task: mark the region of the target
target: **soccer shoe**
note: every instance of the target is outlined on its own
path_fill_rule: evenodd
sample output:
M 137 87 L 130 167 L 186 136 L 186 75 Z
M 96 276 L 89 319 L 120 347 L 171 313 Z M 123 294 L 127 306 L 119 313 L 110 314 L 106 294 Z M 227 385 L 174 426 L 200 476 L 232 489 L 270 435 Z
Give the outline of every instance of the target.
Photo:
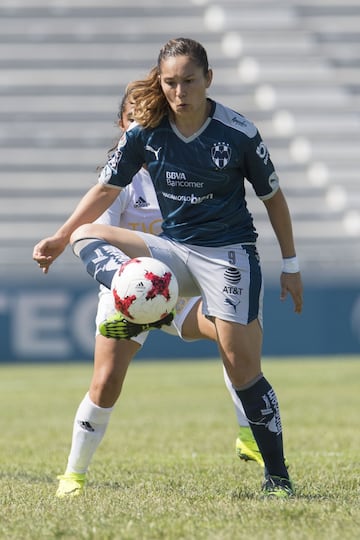
M 140 334 L 140 333 L 154 329 L 158 329 L 165 325 L 170 325 L 174 317 L 175 310 L 161 320 L 147 324 L 136 324 L 128 321 L 119 313 L 110 316 L 99 325 L 100 332 L 104 337 L 118 339 L 126 339 L 128 340 Z
M 264 467 L 264 463 L 263 459 L 256 442 L 254 438 L 250 427 L 241 426 L 239 430 L 239 434 L 236 440 L 236 453 L 238 457 L 242 460 L 247 461 L 253 461 L 257 462 L 260 466 Z M 285 465 L 288 470 L 290 466 L 286 458 L 285 457 Z
M 75 497 L 79 496 L 83 492 L 84 488 L 86 474 L 76 473 L 65 473 L 64 475 L 60 475 L 57 477 L 59 480 L 59 484 L 58 488 L 56 492 L 56 497 L 59 498 Z
M 250 427 L 240 426 L 239 434 L 236 440 L 236 453 L 238 457 L 242 460 L 247 461 L 253 461 L 257 462 L 260 466 L 264 467 L 264 463 L 263 459 L 256 442 L 254 438 Z
M 283 478 L 275 476 L 266 475 L 262 488 L 264 498 L 272 498 L 285 499 L 294 496 L 294 489 L 292 483 L 290 479 Z

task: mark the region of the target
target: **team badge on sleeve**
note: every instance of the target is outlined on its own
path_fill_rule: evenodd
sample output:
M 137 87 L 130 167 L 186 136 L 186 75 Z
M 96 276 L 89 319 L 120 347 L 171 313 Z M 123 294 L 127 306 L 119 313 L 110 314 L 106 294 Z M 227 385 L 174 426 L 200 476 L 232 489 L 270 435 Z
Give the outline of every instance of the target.
M 118 165 L 122 156 L 122 152 L 121 152 L 118 147 L 117 149 L 113 155 L 112 155 L 107 164 L 110 168 L 113 173 L 116 174 L 118 169 Z
M 211 157 L 213 161 L 217 168 L 221 169 L 225 168 L 228 164 L 230 160 L 231 156 L 231 148 L 227 143 L 223 142 L 217 142 L 212 146 L 211 151 Z
M 118 165 L 120 161 L 122 156 L 122 152 L 118 146 L 115 152 L 112 154 L 107 163 L 102 170 L 99 177 L 99 182 L 104 184 L 109 182 L 113 174 L 117 174 L 118 169 Z
M 256 152 L 259 157 L 263 161 L 266 166 L 269 158 L 269 153 L 267 148 L 264 142 L 262 140 L 258 146 L 257 145 Z
M 113 174 L 117 174 L 118 166 L 119 163 L 122 155 L 122 153 L 118 148 L 113 155 L 110 158 L 105 166 L 102 170 L 99 177 L 99 182 L 104 184 L 109 182 Z
M 111 178 L 112 174 L 112 172 L 111 168 L 107 165 L 105 165 L 100 174 L 99 179 L 98 179 L 100 183 L 104 184 L 108 183 Z

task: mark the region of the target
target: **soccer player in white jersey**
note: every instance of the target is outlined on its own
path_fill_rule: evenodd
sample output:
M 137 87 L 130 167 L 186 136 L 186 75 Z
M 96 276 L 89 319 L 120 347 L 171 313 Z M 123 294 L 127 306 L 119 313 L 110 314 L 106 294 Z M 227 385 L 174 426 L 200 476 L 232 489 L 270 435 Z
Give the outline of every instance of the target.
M 263 280 L 256 245 L 257 233 L 245 200 L 245 179 L 251 184 L 257 196 L 263 201 L 278 242 L 282 258 L 280 299 L 284 300 L 290 293 L 296 314 L 301 312 L 303 300 L 302 284 L 296 252 L 289 209 L 267 148 L 254 124 L 240 114 L 207 97 L 213 74 L 208 63 L 207 53 L 201 44 L 189 38 L 171 39 L 161 48 L 156 66 L 143 81 L 137 81 L 131 93 L 135 122 L 120 140 L 116 151 L 103 170 L 98 183 L 89 190 L 70 217 L 52 237 L 44 239 L 34 247 L 33 257 L 45 272 L 70 241 L 87 267 L 96 264 L 95 250 L 107 244 L 114 245 L 129 257 L 150 256 L 163 260 L 174 272 L 178 280 L 180 295 L 190 297 L 201 294 L 203 314 L 215 323 L 218 346 L 232 385 L 241 401 L 264 462 L 263 496 L 285 498 L 292 496 L 294 491 L 284 460 L 282 428 L 278 401 L 274 389 L 263 374 L 261 366 Z M 144 163 L 152 179 L 163 218 L 162 234 L 158 236 L 92 223 L 117 198 L 116 190 L 125 187 Z
M 65 473 L 59 476 L 59 483 L 56 496 L 62 498 L 78 496 L 83 492 L 87 473 L 92 458 L 104 436 L 115 404 L 120 394 L 129 364 L 146 340 L 148 332 L 143 332 L 129 340 L 104 337 L 99 331 L 99 325 L 105 320 L 115 313 L 113 297 L 108 287 L 100 285 L 98 309 L 96 319 L 96 330 L 94 360 L 94 369 L 90 387 L 79 406 L 74 419 L 71 447 Z M 161 232 L 162 219 L 151 179 L 146 169 L 141 168 L 132 181 L 119 195 L 113 204 L 96 222 L 99 223 L 157 234 Z M 163 331 L 187 340 L 206 339 L 216 341 L 214 324 L 204 317 L 201 311 L 201 297 L 180 298 L 176 307 L 176 314 L 171 325 L 163 325 Z M 245 460 L 254 460 L 263 466 L 262 458 L 250 429 L 240 401 L 233 388 L 224 369 L 224 379 L 234 404 L 239 427 L 239 435 L 236 440 L 236 450 L 239 457 Z M 132 107 L 125 95 L 121 103 L 119 113 L 119 127 L 125 131 L 132 120 Z M 124 259 L 119 252 L 119 260 L 113 250 L 112 255 L 115 269 Z

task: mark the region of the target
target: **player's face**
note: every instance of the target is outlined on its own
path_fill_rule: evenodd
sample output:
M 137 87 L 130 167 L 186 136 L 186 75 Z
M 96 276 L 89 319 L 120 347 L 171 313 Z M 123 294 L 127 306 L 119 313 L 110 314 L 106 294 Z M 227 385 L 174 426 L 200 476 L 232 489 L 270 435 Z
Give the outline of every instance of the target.
M 167 58 L 161 62 L 160 82 L 163 92 L 175 117 L 175 121 L 180 118 L 194 118 L 195 122 L 203 115 L 207 107 L 206 92 L 211 83 L 212 77 L 212 73 L 210 69 L 205 76 L 203 69 L 187 56 L 176 56 Z
M 133 121 L 134 120 L 133 115 L 133 105 L 130 101 L 126 100 L 122 113 L 121 118 L 119 121 L 119 127 L 123 130 L 125 131 Z

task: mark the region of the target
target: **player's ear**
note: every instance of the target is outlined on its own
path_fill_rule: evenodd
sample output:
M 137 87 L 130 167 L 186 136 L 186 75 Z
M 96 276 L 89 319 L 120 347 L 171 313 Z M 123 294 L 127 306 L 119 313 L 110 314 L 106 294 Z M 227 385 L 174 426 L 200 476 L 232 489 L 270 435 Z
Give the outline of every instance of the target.
M 210 67 L 206 75 L 206 88 L 209 88 L 212 82 L 213 76 L 213 71 Z

